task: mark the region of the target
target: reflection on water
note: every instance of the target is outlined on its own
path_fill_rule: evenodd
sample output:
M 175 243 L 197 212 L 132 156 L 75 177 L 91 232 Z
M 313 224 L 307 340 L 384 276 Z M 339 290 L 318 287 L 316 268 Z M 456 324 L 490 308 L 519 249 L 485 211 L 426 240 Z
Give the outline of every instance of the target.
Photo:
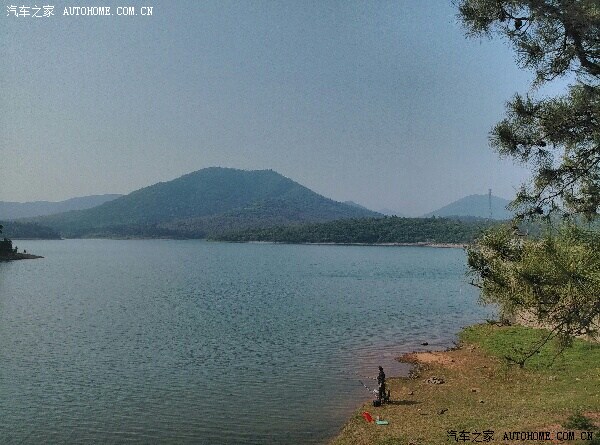
M 427 341 L 432 348 L 448 346 L 460 327 L 486 317 L 489 311 L 475 305 L 476 294 L 465 281 L 465 252 L 453 249 L 231 244 L 196 241 L 150 240 L 140 241 L 70 240 L 19 242 L 20 247 L 44 255 L 45 259 L 0 264 L 0 443 L 160 443 L 259 444 L 322 443 L 337 432 L 357 404 L 370 396 L 358 381 L 358 375 L 375 375 L 377 365 L 382 364 L 390 376 L 407 370 L 393 358 Z

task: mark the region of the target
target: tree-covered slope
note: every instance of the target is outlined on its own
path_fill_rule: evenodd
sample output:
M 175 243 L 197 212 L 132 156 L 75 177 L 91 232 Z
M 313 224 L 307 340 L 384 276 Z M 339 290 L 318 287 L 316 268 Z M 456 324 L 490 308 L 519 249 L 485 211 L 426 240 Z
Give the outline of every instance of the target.
M 2 236 L 12 239 L 60 239 L 60 236 L 58 232 L 50 228 L 34 223 L 7 221 L 0 221 L 0 225 L 3 225 Z
M 116 235 L 135 236 L 136 229 L 140 236 L 172 236 L 203 237 L 211 233 L 222 232 L 225 226 L 228 230 L 295 222 L 327 221 L 342 218 L 376 216 L 375 212 L 354 207 L 328 199 L 289 179 L 271 170 L 247 171 L 224 168 L 207 168 L 181 177 L 171 181 L 155 184 L 91 209 L 38 218 L 36 221 L 60 231 L 65 236 L 107 236 Z
M 290 226 L 280 226 L 269 228 L 251 229 L 214 236 L 216 240 L 241 242 L 256 241 L 262 241 L 296 243 L 363 243 L 367 244 L 384 243 L 467 243 L 471 241 L 493 223 L 480 221 L 475 223 L 468 223 L 450 219 L 440 218 L 413 218 L 385 217 L 383 218 L 369 218 L 337 220 L 325 223 L 318 223 Z

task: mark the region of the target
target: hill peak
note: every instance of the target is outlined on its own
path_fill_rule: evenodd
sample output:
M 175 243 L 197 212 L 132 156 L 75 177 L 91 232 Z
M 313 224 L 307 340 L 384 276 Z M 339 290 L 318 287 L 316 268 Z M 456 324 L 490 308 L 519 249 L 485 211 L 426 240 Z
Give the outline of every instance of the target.
M 492 195 L 484 194 L 473 194 L 464 197 L 438 209 L 424 215 L 424 217 L 438 216 L 441 217 L 452 217 L 457 216 L 464 217 L 487 218 L 500 220 L 511 219 L 514 215 L 506 208 L 510 202 L 509 200 Z

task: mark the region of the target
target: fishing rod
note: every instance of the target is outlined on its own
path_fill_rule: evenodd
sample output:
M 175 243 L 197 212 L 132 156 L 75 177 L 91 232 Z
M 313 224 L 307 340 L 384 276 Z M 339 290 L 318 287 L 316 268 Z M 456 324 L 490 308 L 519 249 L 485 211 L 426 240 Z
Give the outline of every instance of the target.
M 379 404 L 384 403 L 389 403 L 391 399 L 391 393 L 389 389 L 386 390 L 388 391 L 382 390 L 385 392 L 381 393 L 379 389 L 373 389 L 373 390 L 366 385 L 362 380 L 358 381 L 371 393 L 376 395 L 376 400 L 374 400 L 374 406 L 380 406 L 375 404 L 378 400 Z
M 373 377 L 367 376 L 362 375 L 355 372 L 354 374 L 360 377 L 367 379 L 373 380 L 377 380 L 377 377 Z
M 349 375 L 361 377 L 361 378 L 366 379 L 373 380 L 377 380 L 377 377 L 366 376 L 354 371 L 352 372 L 345 370 L 340 370 L 341 373 Z
M 366 388 L 369 391 L 373 393 L 375 393 L 379 391 L 374 389 L 373 390 L 366 385 L 363 381 L 359 379 L 358 381 L 362 384 L 362 386 Z
M 371 380 L 378 381 L 378 378 L 376 377 L 365 376 L 356 372 L 350 372 L 345 370 L 341 370 L 341 372 L 346 374 L 348 375 L 357 376 L 363 378 L 358 380 L 365 389 L 374 394 L 378 394 L 380 390 L 376 389 L 372 389 L 364 383 L 363 379 L 367 379 Z

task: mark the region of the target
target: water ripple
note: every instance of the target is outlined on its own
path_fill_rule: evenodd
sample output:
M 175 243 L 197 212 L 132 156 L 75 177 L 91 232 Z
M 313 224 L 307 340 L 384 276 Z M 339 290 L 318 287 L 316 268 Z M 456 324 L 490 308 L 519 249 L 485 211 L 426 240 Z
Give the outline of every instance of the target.
M 460 327 L 486 317 L 489 311 L 475 305 L 476 294 L 464 282 L 464 251 L 448 249 L 220 244 L 197 241 L 139 241 L 71 240 L 56 242 L 24 242 L 26 249 L 46 256 L 45 260 L 0 264 L 0 410 L 3 420 L 0 430 L 0 443 L 120 443 L 319 444 L 334 434 L 359 402 L 369 397 L 357 376 L 376 374 L 376 366 L 382 363 L 389 375 L 406 372 L 407 367 L 393 358 L 427 340 L 431 346 L 447 347 Z

